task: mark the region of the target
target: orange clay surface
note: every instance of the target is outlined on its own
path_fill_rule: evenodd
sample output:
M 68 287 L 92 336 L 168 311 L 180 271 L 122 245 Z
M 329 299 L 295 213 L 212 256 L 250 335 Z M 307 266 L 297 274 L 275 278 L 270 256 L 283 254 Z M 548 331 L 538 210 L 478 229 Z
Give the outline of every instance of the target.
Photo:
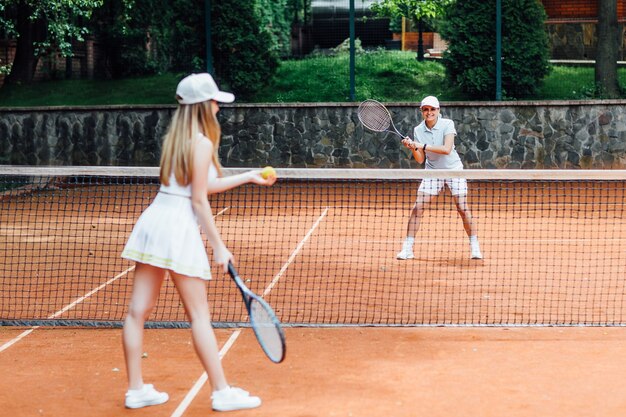
M 243 330 L 225 354 L 223 361 L 229 381 L 262 397 L 264 404 L 256 410 L 227 413 L 233 416 L 307 417 L 312 416 L 447 416 L 548 416 L 553 417 L 622 416 L 626 414 L 626 388 L 623 383 L 626 367 L 626 329 L 618 328 L 370 328 L 288 328 L 286 332 L 288 347 L 286 360 L 279 366 L 266 360 L 249 329 Z M 201 375 L 202 370 L 191 346 L 189 330 L 147 330 L 145 340 L 144 379 L 171 394 L 169 403 L 139 410 L 126 410 L 123 405 L 126 379 L 119 329 L 37 328 L 0 352 L 0 404 L 2 416 L 91 416 L 204 416 L 221 414 L 211 411 L 209 384 L 205 384 L 186 406 L 175 412 Z M 24 333 L 29 328 L 1 327 L 0 347 Z M 221 347 L 237 330 L 217 329 Z

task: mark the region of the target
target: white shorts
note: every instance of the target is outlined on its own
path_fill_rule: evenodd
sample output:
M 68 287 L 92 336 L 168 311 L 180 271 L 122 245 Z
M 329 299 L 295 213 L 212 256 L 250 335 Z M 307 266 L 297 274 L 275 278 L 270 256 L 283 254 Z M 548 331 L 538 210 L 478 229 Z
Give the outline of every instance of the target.
M 462 196 L 467 195 L 467 180 L 464 178 L 441 179 L 427 178 L 422 180 L 418 190 L 420 192 L 431 195 L 438 195 L 446 184 L 448 186 L 453 196 Z

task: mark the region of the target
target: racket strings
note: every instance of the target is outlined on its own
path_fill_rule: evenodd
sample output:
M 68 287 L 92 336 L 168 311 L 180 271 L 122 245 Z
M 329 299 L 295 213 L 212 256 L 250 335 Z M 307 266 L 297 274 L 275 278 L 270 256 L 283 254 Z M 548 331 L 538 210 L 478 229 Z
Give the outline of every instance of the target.
M 359 121 L 367 128 L 371 130 L 381 132 L 390 128 L 392 122 L 391 117 L 387 109 L 382 104 L 375 101 L 365 101 L 359 106 L 358 113 Z
M 252 298 L 250 306 L 250 318 L 254 331 L 261 346 L 270 359 L 275 362 L 280 362 L 284 355 L 284 346 L 283 337 L 277 324 L 276 319 L 261 303 Z

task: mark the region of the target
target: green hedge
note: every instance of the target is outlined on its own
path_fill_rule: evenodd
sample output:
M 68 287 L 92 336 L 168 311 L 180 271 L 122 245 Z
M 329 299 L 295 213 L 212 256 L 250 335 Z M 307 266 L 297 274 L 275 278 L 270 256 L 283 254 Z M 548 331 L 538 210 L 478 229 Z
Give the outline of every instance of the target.
M 496 0 L 458 0 L 447 9 L 446 17 L 441 22 L 441 35 L 449 44 L 443 59 L 448 80 L 475 99 L 494 99 L 496 89 Z M 545 11 L 539 0 L 502 0 L 502 93 L 504 98 L 525 98 L 535 93 L 541 81 L 549 72 L 549 55 L 548 38 L 544 24 L 546 17 Z

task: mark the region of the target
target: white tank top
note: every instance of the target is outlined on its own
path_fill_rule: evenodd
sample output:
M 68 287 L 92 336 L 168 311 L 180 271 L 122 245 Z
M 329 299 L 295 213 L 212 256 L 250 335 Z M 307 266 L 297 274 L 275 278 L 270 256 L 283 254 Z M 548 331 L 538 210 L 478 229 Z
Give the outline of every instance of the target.
M 175 174 L 171 173 L 169 180 L 169 185 L 160 184 L 160 191 L 167 194 L 180 196 L 185 197 L 191 197 L 192 193 L 191 188 L 191 183 L 185 186 L 180 185 L 176 180 Z M 208 171 L 208 181 L 211 182 L 215 180 L 218 176 L 217 170 L 213 164 L 211 164 Z

